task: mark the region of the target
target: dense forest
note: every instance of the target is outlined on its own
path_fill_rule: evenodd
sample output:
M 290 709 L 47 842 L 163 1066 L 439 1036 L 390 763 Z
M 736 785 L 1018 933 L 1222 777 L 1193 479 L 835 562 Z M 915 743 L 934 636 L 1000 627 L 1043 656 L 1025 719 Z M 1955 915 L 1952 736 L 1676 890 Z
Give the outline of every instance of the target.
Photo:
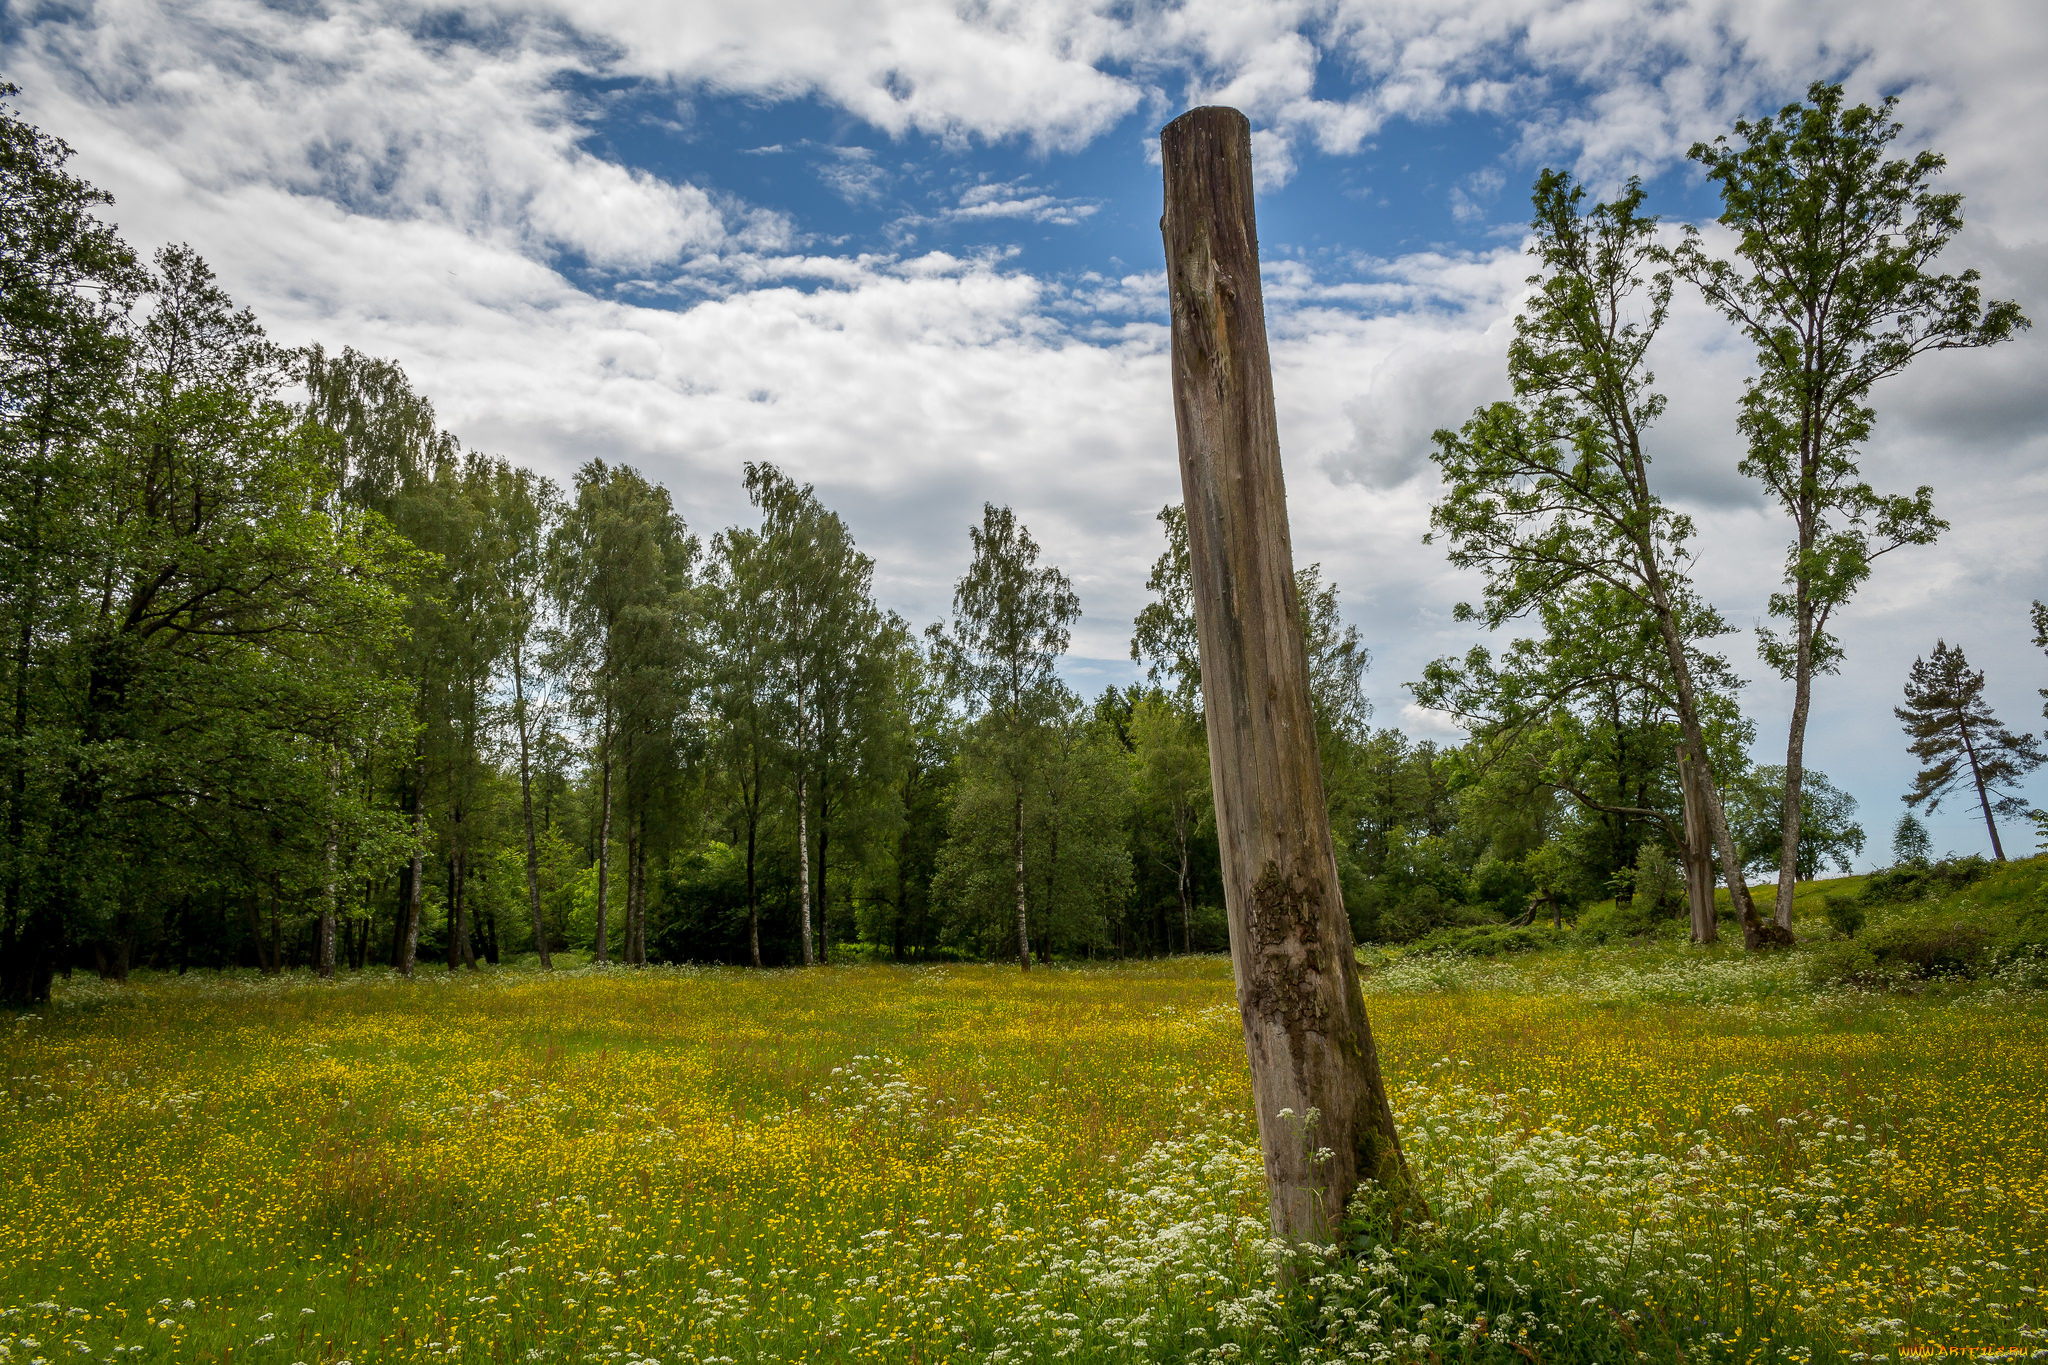
M 872 561 L 814 489 L 763 463 L 743 470 L 754 522 L 715 530 L 686 526 L 666 489 L 626 464 L 592 459 L 564 486 L 460 442 L 396 363 L 352 351 L 277 346 L 188 246 L 140 256 L 105 221 L 109 198 L 67 171 L 68 147 L 5 112 L 0 261 L 0 680 L 5 696 L 0 997 L 45 999 L 54 973 L 162 968 L 467 968 L 508 959 L 780 965 L 863 958 L 1014 957 L 1022 962 L 1209 951 L 1225 946 L 1184 517 L 1172 506 L 1131 645 L 1145 682 L 1078 697 L 1058 669 L 1082 603 L 1008 508 L 985 507 L 946 621 L 913 624 L 875 601 Z M 1774 347 L 1766 273 L 1663 246 L 1638 190 L 1589 210 L 1568 177 L 1537 185 L 1537 285 L 1508 362 L 1516 397 L 1437 437 L 1446 491 L 1435 520 L 1455 562 L 1485 571 L 1488 596 L 1469 616 L 1523 635 L 1505 650 L 1438 662 L 1414 690 L 1472 735 L 1450 746 L 1375 727 L 1362 685 L 1370 654 L 1316 565 L 1297 574 L 1328 809 L 1356 937 L 1403 940 L 1449 925 L 1560 917 L 1609 896 L 1638 916 L 1683 916 L 1682 857 L 1712 860 L 1722 874 L 1809 875 L 1863 847 L 1852 799 L 1801 763 L 1797 727 L 1784 765 L 1753 767 L 1735 672 L 1707 645 L 1728 628 L 1688 587 L 1691 527 L 1651 492 L 1639 440 L 1659 406 L 1640 364 L 1677 276 Z M 1765 367 L 1744 408 L 1754 476 L 1782 493 L 1797 539 L 1771 662 L 1802 691 L 1834 663 L 1826 623 L 1883 551 L 1934 537 L 1928 491 L 1886 501 L 1858 481 L 1844 455 L 1869 429 L 1861 394 L 1912 357 L 1885 353 L 1817 398 Z M 1915 344 L 1983 345 L 2025 324 L 2010 304 L 1981 305 L 1968 277 L 1915 276 L 1921 294 L 1871 303 L 1871 335 L 1912 307 L 1933 320 Z M 1924 226 L 1915 268 L 1961 223 L 1953 204 L 1926 201 L 1924 168 L 1884 208 Z M 1760 175 L 1744 156 L 1795 156 L 1761 135 L 1703 157 L 1725 187 Z M 1848 425 L 1806 453 L 1785 435 L 1804 404 Z M 1685 783 L 1711 771 L 1711 836 L 1689 832 Z M 1881 147 L 1892 124 L 1863 127 L 1816 89 L 1830 128 Z

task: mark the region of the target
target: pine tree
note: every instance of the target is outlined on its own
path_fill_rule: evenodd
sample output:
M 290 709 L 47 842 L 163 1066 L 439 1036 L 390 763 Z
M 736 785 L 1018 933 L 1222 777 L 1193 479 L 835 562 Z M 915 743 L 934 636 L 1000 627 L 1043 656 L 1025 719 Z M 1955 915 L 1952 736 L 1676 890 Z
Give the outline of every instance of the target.
M 1910 809 L 1924 806 L 1931 813 L 1945 796 L 1968 783 L 1977 795 L 1997 861 L 2005 861 L 1995 819 L 2025 814 L 2026 805 L 2017 794 L 2003 790 L 2047 759 L 2030 734 L 2014 734 L 2000 724 L 1982 697 L 1986 675 L 1970 669 L 1962 650 L 1939 640 L 1931 658 L 1916 658 L 1905 687 L 1906 706 L 1894 710 L 1912 740 L 1911 752 L 1924 763 L 1912 791 L 1904 798 Z

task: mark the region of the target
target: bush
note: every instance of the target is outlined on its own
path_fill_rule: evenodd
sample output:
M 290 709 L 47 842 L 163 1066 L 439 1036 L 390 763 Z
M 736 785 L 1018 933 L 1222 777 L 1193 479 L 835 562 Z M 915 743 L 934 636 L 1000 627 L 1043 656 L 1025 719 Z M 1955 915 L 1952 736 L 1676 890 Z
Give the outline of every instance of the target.
M 1910 904 L 1915 907 L 1881 921 L 1854 940 L 1844 939 L 1821 946 L 1808 961 L 1808 976 L 1815 984 L 1848 984 L 1869 987 L 1891 987 L 1947 977 L 1982 977 L 2012 960 L 2037 957 L 2048 949 L 2048 858 L 1999 866 L 1973 856 L 1920 867 L 1907 865 L 1873 876 L 1856 898 L 1828 897 L 1827 912 L 1833 924 L 1841 901 L 1850 901 L 1859 914 L 1871 905 Z
M 1860 893 L 1865 904 L 1898 904 L 1951 895 L 1989 876 L 1996 866 L 1978 854 L 1965 857 L 1944 859 L 1931 864 L 1919 861 L 1903 863 L 1868 877 Z
M 1577 922 L 1576 933 L 1581 941 L 1596 944 L 1622 938 L 1649 938 L 1678 935 L 1689 928 L 1689 920 L 1674 919 L 1662 905 L 1639 894 L 1628 905 L 1606 901 L 1589 908 Z
M 1866 910 L 1859 896 L 1841 895 L 1830 895 L 1824 899 L 1824 911 L 1827 922 L 1836 932 L 1844 937 L 1852 937 L 1863 928 L 1866 920 Z
M 1470 957 L 1491 957 L 1528 951 L 1556 945 L 1560 939 L 1557 932 L 1547 926 L 1514 926 L 1498 924 L 1440 929 L 1415 942 L 1413 952 Z

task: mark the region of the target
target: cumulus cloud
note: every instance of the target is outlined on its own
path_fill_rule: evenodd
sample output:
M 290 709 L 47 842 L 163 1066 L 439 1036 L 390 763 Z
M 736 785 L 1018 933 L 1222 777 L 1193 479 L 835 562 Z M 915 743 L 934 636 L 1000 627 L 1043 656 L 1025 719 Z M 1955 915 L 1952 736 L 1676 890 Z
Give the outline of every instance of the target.
M 120 195 L 117 217 L 138 244 L 192 240 L 283 340 L 351 344 L 402 360 L 465 439 L 562 475 L 593 454 L 644 464 L 704 528 L 745 516 L 738 464 L 765 457 L 818 484 L 877 558 L 884 600 L 920 621 L 943 613 L 982 499 L 1012 502 L 1084 596 L 1077 655 L 1119 660 L 1158 539 L 1151 513 L 1177 495 L 1161 275 L 1148 261 L 1040 278 L 997 249 L 962 254 L 842 251 L 776 207 L 609 159 L 594 149 L 606 89 L 625 84 L 690 104 L 708 95 L 818 100 L 859 124 L 861 143 L 928 134 L 954 150 L 1013 140 L 1044 163 L 1195 101 L 1237 102 L 1253 118 L 1260 185 L 1268 191 L 1367 146 L 1389 122 L 1481 112 L 1509 121 L 1521 155 L 1573 166 L 1600 186 L 1678 164 L 1689 144 L 1836 74 L 1860 97 L 1897 90 L 1913 142 L 1944 148 L 1973 223 L 1955 256 L 1985 268 L 1990 292 L 2048 312 L 2047 173 L 2035 134 L 2048 114 L 2048 15 L 1992 0 L 1942 10 L 1900 0 L 1684 0 L 1649 8 L 1594 0 L 759 0 L 755 3 L 495 0 L 456 6 L 360 0 L 304 9 L 237 0 L 95 0 L 12 12 L 9 67 L 34 117 L 81 148 L 80 169 Z M 1296 552 L 1324 564 L 1374 648 L 1378 714 L 1422 730 L 1399 684 L 1474 638 L 1449 612 L 1477 588 L 1420 543 L 1433 495 L 1428 434 L 1505 391 L 1504 351 L 1528 266 L 1511 243 L 1493 251 L 1273 260 L 1265 280 Z M 1867 468 L 1881 488 L 1931 483 L 1956 529 L 1941 545 L 1888 559 L 1841 623 L 1852 667 L 1822 684 L 1812 758 L 1863 795 L 1875 829 L 1910 776 L 1888 714 L 1910 658 L 1944 632 L 1993 673 L 1994 699 L 2014 724 L 2036 715 L 2041 660 L 2025 643 L 2024 606 L 2048 577 L 2048 402 L 2038 381 L 2048 341 L 2032 336 L 1994 353 L 1933 357 L 1884 390 Z M 1784 522 L 1735 471 L 1734 405 L 1750 360 L 1703 307 L 1681 304 L 1655 359 L 1672 407 L 1654 434 L 1661 487 L 1701 525 L 1701 584 L 1743 632 L 1728 640 L 1765 736 L 1781 726 L 1785 689 L 1758 671 L 1747 640 L 1784 561 Z M 1099 202 L 1010 171 L 972 184 L 931 215 L 965 223 L 1096 224 Z M 882 154 L 851 142 L 835 149 L 774 143 L 749 150 L 800 157 L 846 202 L 871 206 L 896 188 Z M 1440 182 L 1475 223 L 1495 214 L 1496 170 L 1458 165 Z

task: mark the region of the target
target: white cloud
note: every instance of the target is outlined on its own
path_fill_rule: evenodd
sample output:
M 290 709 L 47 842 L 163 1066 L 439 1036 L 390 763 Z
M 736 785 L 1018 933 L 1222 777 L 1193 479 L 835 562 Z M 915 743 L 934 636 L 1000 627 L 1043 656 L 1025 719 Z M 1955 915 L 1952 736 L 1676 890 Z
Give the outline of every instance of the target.
M 1857 95 L 1899 89 L 1913 142 L 1943 147 L 1972 219 L 1956 260 L 1984 265 L 1989 291 L 2048 313 L 2048 163 L 2034 133 L 2048 118 L 2048 14 L 1991 0 L 1942 10 L 1896 0 L 1705 0 L 1650 7 L 1594 0 L 1309 0 L 1302 3 L 880 0 L 669 5 L 501 3 L 454 11 L 376 2 L 294 12 L 242 0 L 98 0 L 85 10 L 18 10 L 8 65 L 34 117 L 81 148 L 80 169 L 120 195 L 117 217 L 137 244 L 192 240 L 283 340 L 348 344 L 401 359 L 465 439 L 561 474 L 593 454 L 643 463 L 705 529 L 744 515 L 738 464 L 766 457 L 817 483 L 878 558 L 884 599 L 917 619 L 942 612 L 982 499 L 1012 502 L 1084 595 L 1077 655 L 1120 659 L 1157 537 L 1152 511 L 1178 494 L 1158 271 L 1039 280 L 994 255 L 832 255 L 777 213 L 605 160 L 588 145 L 596 111 L 570 93 L 578 77 L 639 77 L 686 103 L 699 92 L 820 97 L 887 135 L 1022 140 L 1048 156 L 1193 99 L 1238 100 L 1254 119 L 1262 187 L 1361 146 L 1389 120 L 1489 109 L 1519 121 L 1525 147 L 1602 180 L 1670 165 L 1688 144 L 1827 75 L 1847 73 Z M 1265 277 L 1297 555 L 1325 563 L 1376 652 L 1373 688 L 1382 718 L 1405 716 L 1401 682 L 1473 638 L 1448 609 L 1477 590 L 1419 542 L 1433 493 L 1428 434 L 1505 390 L 1503 352 L 1527 265 L 1509 249 L 1334 265 L 1275 260 Z M 1864 797 L 1872 834 L 1889 824 L 1910 769 L 1888 714 L 1909 661 L 1944 633 L 1992 673 L 1994 701 L 2015 726 L 2036 717 L 2043 661 L 2025 642 L 2024 605 L 2048 587 L 2048 403 L 2038 382 L 2048 340 L 2033 336 L 1995 353 L 1933 357 L 1883 391 L 1868 469 L 1882 488 L 1930 482 L 1956 529 L 1941 545 L 1888 559 L 1842 622 L 1851 668 L 1821 685 L 1811 758 Z M 1678 309 L 1656 362 L 1673 405 L 1656 433 L 1660 479 L 1701 522 L 1702 584 L 1746 633 L 1776 582 L 1786 531 L 1737 475 L 1733 411 L 1748 359 L 1702 308 Z M 973 187 L 947 210 L 956 217 L 1052 223 L 1082 219 L 1094 203 L 1012 180 Z M 602 298 L 572 286 L 556 268 L 564 252 L 631 282 Z M 852 200 L 881 193 L 878 162 L 846 151 L 837 190 Z M 1759 677 L 1748 697 L 1767 737 L 1782 724 L 1783 686 Z M 1731 657 L 1756 674 L 1747 634 L 1729 639 Z M 1475 178 L 1458 187 L 1476 209 L 1496 186 Z M 1334 70 L 1356 80 L 1353 94 L 1320 96 Z

